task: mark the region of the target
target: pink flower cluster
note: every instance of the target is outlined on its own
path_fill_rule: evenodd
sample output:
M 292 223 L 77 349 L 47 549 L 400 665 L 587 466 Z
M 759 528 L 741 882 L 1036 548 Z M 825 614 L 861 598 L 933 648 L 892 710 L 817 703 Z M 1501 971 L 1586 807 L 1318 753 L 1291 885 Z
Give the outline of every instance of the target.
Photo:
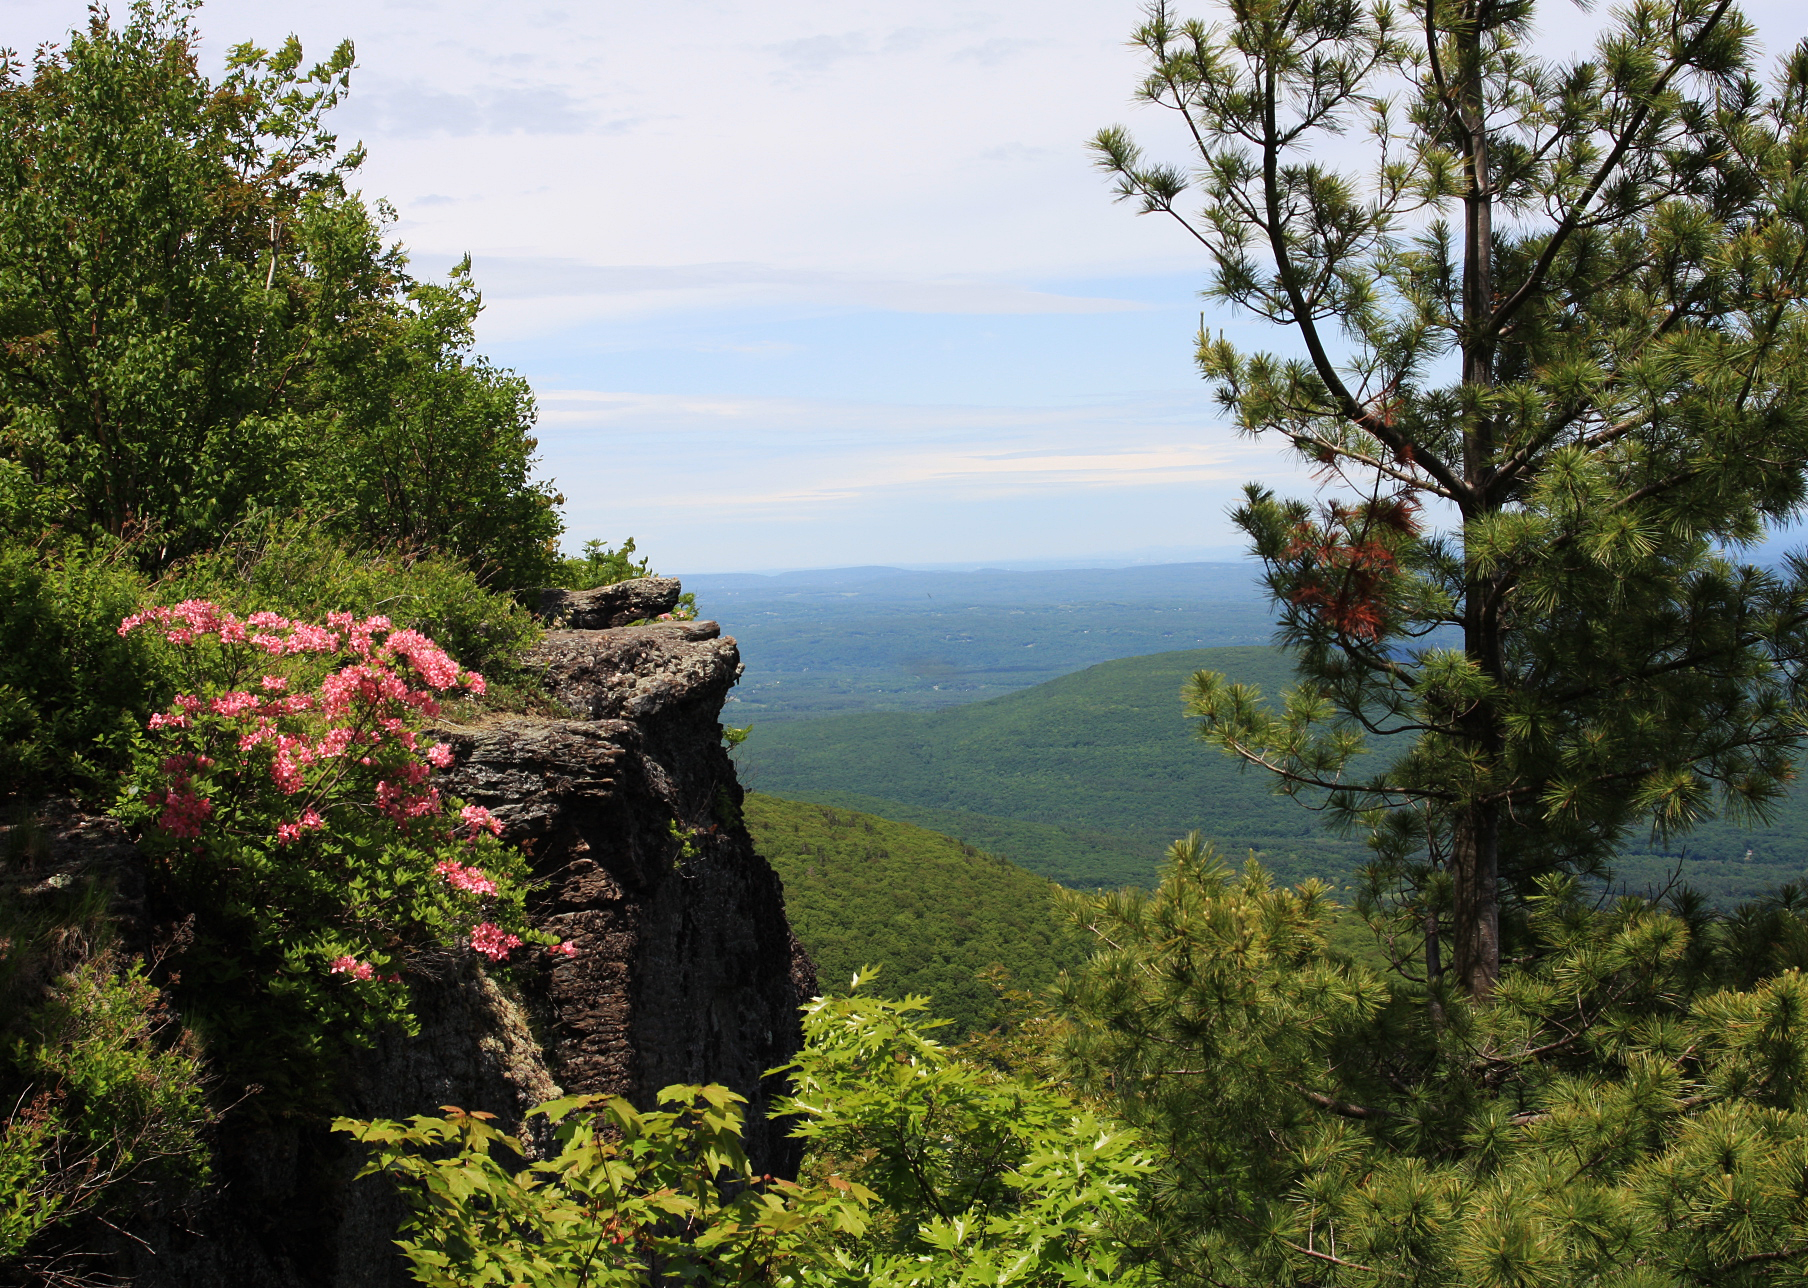
M 548 951 L 553 954 L 571 958 L 578 956 L 578 949 L 574 941 L 568 940 L 551 947 Z
M 310 798 L 319 804 L 328 785 L 342 780 L 351 765 L 371 767 L 387 744 L 405 754 L 398 765 L 387 755 L 388 772 L 373 787 L 377 807 L 399 825 L 441 814 L 439 791 L 425 784 L 432 767 L 447 768 L 452 762 L 451 749 L 442 742 L 427 751 L 427 764 L 416 758 L 417 736 L 404 719 L 411 711 L 432 717 L 440 711 L 437 695 L 455 687 L 482 694 L 483 677 L 462 670 L 443 649 L 415 629 L 396 629 L 388 617 L 329 613 L 324 627 L 260 611 L 243 619 L 209 601 L 191 600 L 173 607 L 154 607 L 124 619 L 118 630 L 122 636 L 144 627 L 160 629 L 169 642 L 190 646 L 212 636 L 224 647 L 260 650 L 272 656 L 349 653 L 352 660 L 324 678 L 316 695 L 289 693 L 290 679 L 280 674 L 263 674 L 259 693 L 236 689 L 205 700 L 194 693 L 178 694 L 168 710 L 150 716 L 152 731 L 199 730 L 198 721 L 209 715 L 237 726 L 235 741 L 240 754 L 269 744 L 268 778 L 283 795 L 296 796 L 316 780 Z M 212 811 L 212 799 L 193 790 L 192 773 L 172 773 L 169 789 L 151 802 L 165 806 L 159 826 L 181 839 L 195 839 Z M 277 825 L 276 840 L 287 846 L 323 824 L 311 804 L 294 819 Z M 280 722 L 309 713 L 324 725 L 314 736 L 279 727 Z M 477 820 L 467 811 L 464 821 L 474 839 L 478 826 L 501 832 L 485 810 Z
M 363 962 L 352 956 L 344 955 L 333 959 L 329 965 L 329 974 L 346 974 L 360 981 L 366 981 L 374 978 L 383 983 L 400 983 L 402 978 L 399 974 L 375 975 L 374 968 L 370 963 Z
M 403 776 L 411 781 L 401 786 L 382 780 L 376 784 L 376 802 L 380 810 L 395 822 L 405 824 L 412 819 L 439 814 L 441 807 L 441 799 L 436 788 L 415 789 L 421 780 L 405 772 Z M 410 766 L 409 769 L 420 768 L 424 779 L 425 766 Z
M 352 956 L 346 955 L 334 958 L 330 964 L 329 973 L 337 974 L 342 973 L 350 975 L 359 980 L 370 980 L 375 970 L 369 963 L 360 961 Z
M 502 824 L 490 811 L 481 806 L 467 805 L 461 809 L 461 818 L 470 830 L 469 837 L 474 843 L 480 831 L 487 831 L 498 837 L 502 834 Z
M 277 838 L 280 844 L 287 845 L 299 840 L 304 831 L 320 829 L 324 827 L 324 821 L 318 812 L 311 807 L 304 810 L 297 821 L 279 824 L 277 831 Z
M 483 922 L 471 927 L 470 942 L 473 949 L 495 961 L 503 961 L 514 948 L 520 946 L 523 941 L 517 936 L 506 932 L 491 922 Z
M 329 613 L 324 627 L 263 612 L 240 618 L 215 604 L 195 599 L 173 607 L 148 609 L 121 622 L 120 634 L 156 629 L 170 643 L 189 647 L 216 640 L 220 651 L 199 656 L 196 669 L 203 675 L 234 677 L 178 696 L 148 723 L 169 747 L 147 799 L 157 809 L 156 826 L 169 836 L 194 843 L 226 824 L 236 831 L 277 803 L 273 840 L 280 847 L 294 847 L 333 821 L 380 818 L 436 846 L 461 840 L 472 846 L 503 833 L 503 823 L 484 806 L 465 806 L 454 816 L 430 779 L 456 762 L 452 747 L 442 741 L 426 745 L 411 724 L 439 713 L 439 696 L 456 689 L 481 695 L 483 678 L 464 670 L 433 641 L 384 617 Z M 432 868 L 455 891 L 487 899 L 499 894 L 498 880 L 476 865 L 447 857 Z M 504 961 L 524 940 L 491 921 L 470 927 L 469 945 L 492 961 Z M 326 973 L 358 981 L 400 982 L 400 975 L 377 975 L 372 964 L 349 954 L 331 958 Z M 327 671 L 313 692 L 300 692 L 293 676 L 265 670 L 267 658 L 295 658 L 313 674 Z M 552 950 L 568 957 L 577 951 L 570 943 Z
M 185 776 L 173 780 L 169 789 L 161 794 L 152 793 L 150 803 L 163 805 L 157 825 L 172 835 L 182 839 L 192 839 L 199 836 L 203 825 L 213 814 L 214 806 L 211 798 L 197 796 L 192 787 L 192 780 Z
M 434 871 L 441 876 L 454 888 L 464 892 L 484 896 L 494 895 L 497 890 L 495 883 L 480 868 L 461 864 L 454 860 L 446 859 L 435 865 Z

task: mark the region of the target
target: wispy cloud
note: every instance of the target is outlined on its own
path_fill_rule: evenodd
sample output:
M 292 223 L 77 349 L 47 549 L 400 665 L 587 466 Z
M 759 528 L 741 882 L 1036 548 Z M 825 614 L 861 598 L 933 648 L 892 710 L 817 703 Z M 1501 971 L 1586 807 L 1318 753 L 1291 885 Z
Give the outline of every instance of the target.
M 915 313 L 972 314 L 1094 314 L 1145 310 L 1150 306 L 1139 301 L 1042 291 L 1015 282 L 969 277 L 890 277 L 749 263 L 670 265 L 593 265 L 574 260 L 482 255 L 473 265 L 489 309 L 485 333 L 496 339 L 509 340 L 591 320 L 672 311 L 799 306 Z M 425 257 L 421 265 L 427 272 L 442 268 L 441 258 Z
M 452 93 L 421 83 L 378 82 L 374 88 L 360 88 L 334 118 L 335 127 L 347 136 L 398 139 L 518 134 L 565 136 L 618 134 L 639 125 L 639 118 L 606 119 L 565 88 L 554 85 L 482 87 L 469 93 Z
M 1214 421 L 1198 396 L 1156 395 L 1053 406 L 976 407 L 772 398 L 707 397 L 551 388 L 540 390 L 541 440 L 548 469 L 565 493 L 572 538 L 634 536 L 668 568 L 795 567 L 871 562 L 1063 556 L 1150 547 L 1230 546 L 1239 543 L 1224 514 L 1244 480 L 1259 477 L 1303 493 L 1312 489 L 1310 477 L 1263 445 L 1245 441 Z
M 927 27 L 898 28 L 880 32 L 864 31 L 813 34 L 777 42 L 765 48 L 788 71 L 820 72 L 849 61 L 913 54 L 935 43 L 938 33 Z
M 552 470 L 568 488 L 600 466 L 660 472 L 659 461 L 681 462 L 686 493 L 718 512 L 760 513 L 924 488 L 977 500 L 1031 492 L 1240 482 L 1255 473 L 1297 473 L 1267 448 L 1250 443 L 1204 417 L 1198 399 L 1164 396 L 1052 407 L 918 406 L 802 399 L 710 397 L 551 389 L 539 391 L 543 444 Z

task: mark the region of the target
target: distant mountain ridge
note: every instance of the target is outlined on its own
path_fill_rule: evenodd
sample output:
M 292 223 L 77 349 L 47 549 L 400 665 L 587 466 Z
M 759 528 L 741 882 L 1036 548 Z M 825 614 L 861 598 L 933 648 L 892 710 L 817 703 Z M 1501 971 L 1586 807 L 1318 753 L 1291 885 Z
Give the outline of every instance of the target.
M 739 641 L 747 670 L 728 711 L 734 723 L 765 723 L 853 711 L 934 709 L 1009 693 L 1106 660 L 1193 646 L 1267 643 L 1273 631 L 1269 607 L 1250 563 L 1201 563 L 1044 571 L 929 572 L 879 567 L 821 570 L 804 573 L 690 575 L 684 585 L 698 596 L 699 610 Z

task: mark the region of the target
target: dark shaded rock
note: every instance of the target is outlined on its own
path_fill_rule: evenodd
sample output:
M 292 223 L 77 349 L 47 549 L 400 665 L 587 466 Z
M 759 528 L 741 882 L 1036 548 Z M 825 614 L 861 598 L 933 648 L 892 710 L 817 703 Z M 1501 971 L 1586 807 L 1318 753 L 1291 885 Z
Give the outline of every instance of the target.
M 543 982 L 547 1067 L 567 1093 L 620 1093 L 647 1107 L 666 1084 L 718 1081 L 749 1098 L 748 1151 L 758 1169 L 788 1175 L 797 1165 L 796 1145 L 766 1123 L 765 1106 L 775 1088 L 762 1075 L 791 1058 L 802 1042 L 798 1007 L 815 992 L 814 968 L 788 930 L 779 879 L 753 849 L 740 817 L 742 793 L 721 738 L 720 705 L 741 671 L 737 647 L 710 622 L 690 622 L 586 632 L 553 632 L 528 657 L 546 670 L 547 688 L 582 721 L 510 720 L 475 728 L 441 729 L 457 758 L 447 789 L 491 809 L 505 824 L 505 837 L 526 847 L 543 887 L 532 908 L 536 924 L 577 944 L 579 955 L 551 966 Z
M 541 589 L 537 610 L 539 616 L 554 629 L 601 630 L 655 618 L 674 609 L 683 593 L 680 581 L 670 578 L 649 577 L 629 580 L 590 590 L 576 591 L 554 588 Z
M 142 856 L 122 825 L 110 816 L 86 812 L 70 800 L 47 801 L 27 819 L 0 827 L 0 854 L 5 856 L 6 879 L 16 884 L 16 896 L 28 902 L 74 884 L 99 883 L 109 888 L 108 911 L 124 948 L 142 952 L 149 932 L 145 910 L 146 882 Z
M 217 1187 L 179 1221 L 135 1233 L 139 1241 L 112 1249 L 131 1282 L 142 1288 L 397 1288 L 414 1282 L 393 1242 L 406 1209 L 390 1183 L 382 1178 L 353 1179 L 361 1160 L 356 1146 L 324 1125 L 227 1116 L 214 1144 Z M 348 1075 L 343 1112 L 352 1117 L 402 1119 L 450 1105 L 494 1111 L 509 1130 L 519 1130 L 526 1109 L 562 1093 L 549 1075 L 522 1004 L 468 957 L 449 959 L 444 977 L 423 979 L 413 987 L 419 1034 L 382 1033 L 365 1061 Z M 544 1132 L 523 1135 L 530 1157 L 541 1156 L 551 1143 Z

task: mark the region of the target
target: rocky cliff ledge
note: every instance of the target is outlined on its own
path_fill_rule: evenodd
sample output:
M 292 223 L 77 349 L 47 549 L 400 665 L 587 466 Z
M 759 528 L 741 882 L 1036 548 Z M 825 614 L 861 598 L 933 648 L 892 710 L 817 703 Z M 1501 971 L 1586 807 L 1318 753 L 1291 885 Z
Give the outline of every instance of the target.
M 533 910 L 537 924 L 577 943 L 579 955 L 552 968 L 536 1007 L 545 1014 L 546 1067 L 565 1093 L 615 1092 L 643 1102 L 672 1082 L 722 1081 L 751 1099 L 748 1148 L 762 1170 L 793 1170 L 792 1144 L 765 1124 L 763 1071 L 788 1060 L 801 1042 L 798 1006 L 815 991 L 814 969 L 789 932 L 779 879 L 754 850 L 741 820 L 742 793 L 722 741 L 719 712 L 741 669 L 736 643 L 708 621 L 551 632 L 528 658 L 545 669 L 547 689 L 572 712 L 573 720 L 514 718 L 440 731 L 458 756 L 448 789 L 490 809 L 505 823 L 505 838 L 526 847 L 545 888 Z
M 512 1130 L 526 1108 L 561 1093 L 620 1093 L 643 1105 L 672 1082 L 723 1082 L 749 1099 L 748 1149 L 758 1170 L 792 1173 L 797 1148 L 765 1114 L 775 1087 L 763 1073 L 789 1060 L 802 1042 L 798 1006 L 815 992 L 814 968 L 787 927 L 780 881 L 756 853 L 741 820 L 742 792 L 723 744 L 719 712 L 741 669 L 736 643 L 703 621 L 623 625 L 671 611 L 681 590 L 675 580 L 650 578 L 592 592 L 548 592 L 540 608 L 549 621 L 592 625 L 592 629 L 554 629 L 529 656 L 570 718 L 507 716 L 436 730 L 456 751 L 447 791 L 490 808 L 505 824 L 505 839 L 525 847 L 541 886 L 529 909 L 537 925 L 576 942 L 579 953 L 505 991 L 468 959 L 445 977 L 418 985 L 419 1036 L 389 1035 L 352 1076 L 347 1114 L 399 1118 L 453 1104 L 497 1113 Z M 220 1189 L 203 1209 L 114 1252 L 139 1288 L 396 1288 L 410 1281 L 392 1244 L 401 1206 L 380 1179 L 348 1184 L 358 1162 L 346 1140 L 319 1130 L 253 1126 L 228 1116 L 217 1146 Z

